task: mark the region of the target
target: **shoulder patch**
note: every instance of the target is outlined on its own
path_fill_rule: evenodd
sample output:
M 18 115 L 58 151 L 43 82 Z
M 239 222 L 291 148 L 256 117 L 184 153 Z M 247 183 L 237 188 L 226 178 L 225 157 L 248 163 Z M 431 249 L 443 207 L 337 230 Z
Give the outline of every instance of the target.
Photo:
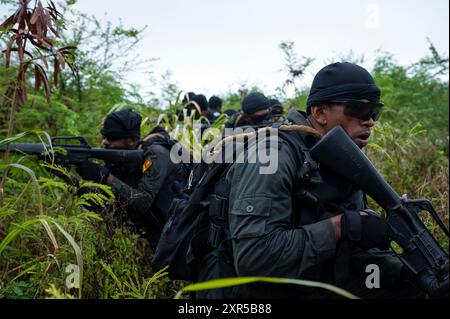
M 144 163 L 142 168 L 142 172 L 144 173 L 151 167 L 153 163 L 152 163 L 151 159 L 147 159 Z

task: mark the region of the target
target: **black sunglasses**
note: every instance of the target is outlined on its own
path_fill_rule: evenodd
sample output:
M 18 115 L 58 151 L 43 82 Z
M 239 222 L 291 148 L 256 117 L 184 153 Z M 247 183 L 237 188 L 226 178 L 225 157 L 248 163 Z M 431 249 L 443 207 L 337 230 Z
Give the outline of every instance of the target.
M 361 102 L 357 101 L 353 101 L 349 102 L 339 103 L 344 105 L 344 114 L 351 117 L 364 121 L 367 121 L 371 119 L 374 121 L 376 121 L 380 118 L 382 110 L 382 104 L 370 103 Z

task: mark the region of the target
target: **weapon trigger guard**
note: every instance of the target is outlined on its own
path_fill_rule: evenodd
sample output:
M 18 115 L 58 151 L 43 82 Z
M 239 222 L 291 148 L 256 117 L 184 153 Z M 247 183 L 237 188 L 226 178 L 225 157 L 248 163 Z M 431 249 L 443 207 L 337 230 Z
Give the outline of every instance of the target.
M 418 208 L 417 214 L 418 214 L 422 211 L 425 211 L 431 215 L 431 216 L 446 235 L 449 236 L 449 230 L 448 228 L 437 213 L 434 208 L 430 201 L 423 199 L 424 200 L 420 200 L 408 201 L 408 204 L 412 205 Z

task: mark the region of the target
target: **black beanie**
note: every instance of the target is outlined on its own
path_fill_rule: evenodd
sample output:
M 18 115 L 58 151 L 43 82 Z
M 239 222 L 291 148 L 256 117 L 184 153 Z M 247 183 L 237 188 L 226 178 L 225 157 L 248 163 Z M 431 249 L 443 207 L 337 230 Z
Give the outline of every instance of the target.
M 250 115 L 260 110 L 269 109 L 270 109 L 270 102 L 262 93 L 256 92 L 255 93 L 251 93 L 244 98 L 242 102 L 242 110 L 245 114 Z
M 124 138 L 133 137 L 140 138 L 140 134 L 141 116 L 137 113 L 129 109 L 123 110 L 111 113 L 105 119 L 103 128 L 101 129 L 101 133 L 104 137 L 114 139 L 120 139 Z
M 208 101 L 204 94 L 197 94 L 193 96 L 190 101 L 192 102 L 193 101 L 197 103 L 200 107 L 201 111 L 207 111 L 208 107 Z
M 281 102 L 276 99 L 269 99 L 272 110 L 272 114 L 283 114 L 283 107 L 281 103 Z
M 150 131 L 149 135 L 152 134 L 156 133 L 164 135 L 168 135 L 168 132 L 161 126 L 157 125 L 157 126 L 153 128 L 151 132 Z
M 342 102 L 368 100 L 369 102 L 382 105 L 380 102 L 380 97 L 381 93 L 373 78 L 367 70 L 355 64 L 344 62 L 338 62 L 329 65 L 320 70 L 314 78 L 308 98 L 307 103 L 307 112 L 309 115 L 311 105 L 329 102 Z
M 215 110 L 221 110 L 222 105 L 222 101 L 219 97 L 215 96 L 211 96 L 209 100 L 209 108 Z
M 185 93 L 182 100 L 182 104 L 185 104 L 189 102 L 195 95 L 195 93 L 193 92 L 188 92 L 186 93 Z

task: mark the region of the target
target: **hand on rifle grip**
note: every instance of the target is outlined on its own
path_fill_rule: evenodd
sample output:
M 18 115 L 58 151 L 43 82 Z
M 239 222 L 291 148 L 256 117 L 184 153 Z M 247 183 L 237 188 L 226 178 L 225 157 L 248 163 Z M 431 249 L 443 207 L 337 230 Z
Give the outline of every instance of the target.
M 428 294 L 431 298 L 449 298 L 449 279 L 448 272 L 443 279 L 439 280 L 435 273 L 430 269 L 426 269 L 422 271 L 417 275 L 412 274 L 405 266 L 403 272 L 405 277 L 419 288 Z

